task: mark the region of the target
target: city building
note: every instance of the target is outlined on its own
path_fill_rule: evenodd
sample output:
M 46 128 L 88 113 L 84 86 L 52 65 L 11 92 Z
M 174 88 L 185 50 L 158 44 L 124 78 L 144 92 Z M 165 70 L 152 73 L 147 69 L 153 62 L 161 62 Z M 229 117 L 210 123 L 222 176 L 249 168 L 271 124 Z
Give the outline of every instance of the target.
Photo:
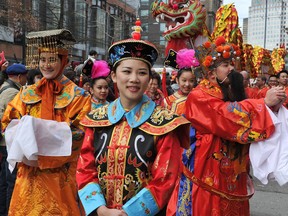
M 243 34 L 243 43 L 246 44 L 248 43 L 248 18 L 244 18 L 243 21 L 242 36 Z
M 76 38 L 77 42 L 72 51 L 71 60 L 80 61 L 84 61 L 87 57 L 89 50 L 95 49 L 99 54 L 99 58 L 103 59 L 107 58 L 107 50 L 111 44 L 115 41 L 130 37 L 132 27 L 135 23 L 136 17 L 140 16 L 142 24 L 142 39 L 150 41 L 156 45 L 160 53 L 157 64 L 161 65 L 164 62 L 166 41 L 162 35 L 165 28 L 165 23 L 157 23 L 151 16 L 150 11 L 153 0 L 56 0 L 1 0 L 0 5 L 0 51 L 4 49 L 6 58 L 11 62 L 21 62 L 25 63 L 25 36 L 27 32 L 63 28 L 69 29 Z M 206 0 L 200 0 L 207 10 L 207 25 L 210 31 L 214 29 L 215 14 L 222 2 L 221 0 L 214 1 Z M 163 0 L 166 4 L 169 0 Z
M 213 32 L 215 24 L 216 14 L 217 10 L 222 6 L 223 2 L 222 0 L 212 0 L 214 1 L 208 0 L 200 0 L 205 7 L 207 12 L 206 21 L 207 26 L 210 32 Z
M 142 39 L 147 40 L 155 44 L 159 51 L 159 57 L 156 63 L 156 67 L 163 67 L 163 63 L 165 58 L 165 53 L 166 41 L 164 37 L 162 36 L 164 31 L 166 27 L 164 22 L 160 20 L 159 23 L 151 16 L 151 6 L 154 0 L 140 0 L 139 11 L 139 16 L 141 20 L 143 32 L 142 33 Z M 206 9 L 207 13 L 206 18 L 206 23 L 208 28 L 211 33 L 214 30 L 216 12 L 222 4 L 222 0 L 199 0 Z M 160 0 L 167 4 L 171 2 L 168 0 Z
M 151 0 L 140 0 L 139 11 L 139 15 L 142 25 L 142 35 L 141 39 L 150 41 L 152 43 L 156 46 L 159 52 L 159 56 L 157 60 L 155 68 L 156 67 L 163 67 L 163 63 L 165 58 L 165 53 L 166 41 L 164 37 L 162 36 L 165 29 L 165 22 L 161 21 L 158 23 L 151 15 L 151 4 L 155 1 Z
M 252 0 L 251 5 L 249 8 L 248 31 L 248 43 L 253 45 L 257 45 L 265 48 L 271 50 L 284 44 L 287 49 L 288 45 L 288 11 L 287 7 L 288 5 L 288 0 Z
M 131 32 L 131 28 L 134 24 L 136 19 L 138 5 L 133 0 L 42 0 L 1 0 L 0 5 L 0 51 L 5 50 L 6 59 L 11 62 L 21 62 L 25 63 L 25 36 L 28 31 L 37 31 L 61 28 L 66 28 L 70 30 L 75 37 L 77 42 L 72 51 L 71 60 L 84 61 L 87 57 L 89 51 L 93 49 L 99 53 L 99 58 L 106 59 L 107 51 L 109 47 L 113 42 L 129 37 Z

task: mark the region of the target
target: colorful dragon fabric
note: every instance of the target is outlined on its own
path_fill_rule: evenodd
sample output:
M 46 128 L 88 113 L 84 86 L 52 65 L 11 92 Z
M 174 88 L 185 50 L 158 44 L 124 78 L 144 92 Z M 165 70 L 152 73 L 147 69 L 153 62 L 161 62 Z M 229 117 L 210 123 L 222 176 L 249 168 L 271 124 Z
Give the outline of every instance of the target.
M 222 6 L 217 10 L 216 14 L 215 27 L 211 36 L 212 36 L 212 40 L 220 36 L 224 36 L 224 37 L 229 43 L 233 43 L 239 46 L 240 47 L 242 47 L 243 41 L 242 33 L 241 32 L 238 26 L 239 25 L 238 18 L 238 14 L 234 4 L 228 4 Z
M 209 36 L 209 34 L 205 23 L 206 19 L 206 9 L 204 8 L 199 0 L 169 0 L 167 4 L 160 0 L 156 0 L 151 4 L 151 9 L 152 15 L 158 23 L 161 20 L 166 23 L 166 29 L 163 34 L 164 38 L 168 41 L 166 48 L 166 56 L 171 48 L 176 51 L 178 51 L 181 49 L 191 47 L 191 46 L 199 35 Z
M 253 65 L 252 57 L 253 55 L 253 46 L 250 44 L 244 44 L 243 47 L 243 51 L 244 65 L 245 65 L 243 69 L 249 72 L 251 77 L 256 77 L 256 71 Z
M 232 43 L 233 43 L 238 46 L 242 51 L 243 49 L 243 39 L 241 31 L 239 27 L 238 16 L 238 14 L 234 4 L 228 4 L 222 6 L 217 10 L 216 15 L 215 26 L 212 34 L 211 37 L 213 41 L 220 36 L 224 36 L 227 42 Z M 235 67 L 237 70 L 241 70 L 245 65 L 243 58 L 243 54 L 241 57 L 241 62 L 235 62 Z
M 285 47 L 279 47 L 281 48 L 277 48 L 273 49 L 271 56 L 271 62 L 274 69 L 276 73 L 280 72 L 284 67 L 285 69 L 285 63 L 284 59 L 286 55 L 287 51 L 286 53 Z

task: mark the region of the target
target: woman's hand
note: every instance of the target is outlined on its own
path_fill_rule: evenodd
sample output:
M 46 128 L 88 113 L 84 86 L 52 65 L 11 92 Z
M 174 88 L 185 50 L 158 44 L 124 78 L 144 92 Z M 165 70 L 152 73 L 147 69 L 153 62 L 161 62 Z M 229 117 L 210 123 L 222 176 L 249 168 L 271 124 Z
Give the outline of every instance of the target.
M 284 87 L 276 86 L 278 87 L 274 87 L 268 90 L 264 99 L 265 103 L 268 107 L 272 107 L 276 106 L 278 107 L 277 111 L 286 99 L 286 93 Z
M 100 206 L 97 210 L 97 216 L 129 216 L 122 210 L 114 209 L 110 209 L 105 206 Z

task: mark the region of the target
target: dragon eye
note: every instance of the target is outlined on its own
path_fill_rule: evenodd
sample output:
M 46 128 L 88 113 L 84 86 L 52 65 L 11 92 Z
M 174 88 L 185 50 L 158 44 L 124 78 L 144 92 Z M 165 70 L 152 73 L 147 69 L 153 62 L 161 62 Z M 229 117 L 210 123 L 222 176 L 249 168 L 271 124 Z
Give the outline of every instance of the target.
M 184 7 L 189 7 L 189 3 L 188 2 L 186 3 L 182 3 L 178 4 L 178 8 L 181 9 L 186 8 Z

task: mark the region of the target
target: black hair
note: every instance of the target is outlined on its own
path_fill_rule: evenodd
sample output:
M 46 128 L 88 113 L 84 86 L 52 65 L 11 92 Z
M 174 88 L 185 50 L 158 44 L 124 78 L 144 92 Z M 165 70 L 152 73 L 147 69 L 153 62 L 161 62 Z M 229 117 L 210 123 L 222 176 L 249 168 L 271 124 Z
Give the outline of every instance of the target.
M 151 79 L 156 79 L 158 84 L 158 88 L 162 87 L 161 86 L 161 79 L 160 75 L 156 72 L 152 72 Z
M 265 84 L 267 80 L 266 76 L 262 75 L 257 76 L 262 79 L 261 80 L 265 82 Z
M 177 74 L 176 78 L 179 79 L 181 75 L 182 75 L 184 71 L 187 72 L 185 71 L 190 72 L 192 73 L 192 69 L 187 67 L 188 68 L 181 68 L 177 73 Z
M 288 76 L 288 74 L 287 70 L 283 69 L 285 70 L 281 70 L 276 76 L 279 80 L 281 73 L 286 73 Z
M 91 79 L 87 76 L 83 74 L 82 77 L 82 81 L 83 85 L 88 82 L 89 82 L 89 85 L 91 83 Z
M 277 78 L 277 76 L 275 75 L 270 75 L 268 80 L 271 80 L 269 79 L 273 77 Z
M 7 71 L 5 70 L 1 72 L 0 73 L 0 87 L 8 78 L 8 76 L 5 71 Z
M 89 53 L 90 56 L 94 55 L 98 55 L 97 51 L 93 50 L 92 49 Z
M 226 101 L 234 102 L 237 101 L 241 101 L 247 98 L 245 92 L 245 90 L 243 82 L 244 77 L 240 73 L 233 70 L 228 76 L 230 82 L 227 84 L 223 83 L 221 84 L 217 78 L 217 81 L 221 88 L 223 96 L 223 100 Z
M 63 75 L 64 75 L 69 79 L 72 81 L 73 81 L 76 75 L 76 71 L 75 73 L 72 69 L 69 68 L 70 69 L 65 68 L 67 69 L 64 69 Z
M 223 101 L 238 102 L 243 100 L 247 98 L 245 92 L 245 90 L 243 80 L 244 79 L 242 74 L 233 70 L 232 70 L 230 74 L 228 74 L 229 81 L 229 85 L 222 83 L 221 85 L 218 80 L 217 78 L 217 81 L 221 88 L 223 96 Z M 244 145 L 237 143 L 239 142 L 234 142 L 236 143 L 235 148 L 235 152 L 234 157 L 230 160 L 234 160 L 238 158 L 241 159 L 241 152 L 243 152 Z M 224 145 L 226 145 L 229 152 L 229 148 L 231 148 L 231 142 L 227 140 L 223 139 L 222 140 Z
M 34 83 L 34 79 L 37 75 L 41 75 L 42 77 L 42 74 L 40 70 L 38 69 L 32 69 L 28 71 L 27 76 L 27 84 L 30 85 L 34 84 L 35 82 Z
M 106 77 L 96 77 L 98 78 L 90 79 L 90 85 L 93 89 L 93 87 L 97 80 L 103 79 L 106 80 L 108 84 L 108 81 L 106 79 Z

